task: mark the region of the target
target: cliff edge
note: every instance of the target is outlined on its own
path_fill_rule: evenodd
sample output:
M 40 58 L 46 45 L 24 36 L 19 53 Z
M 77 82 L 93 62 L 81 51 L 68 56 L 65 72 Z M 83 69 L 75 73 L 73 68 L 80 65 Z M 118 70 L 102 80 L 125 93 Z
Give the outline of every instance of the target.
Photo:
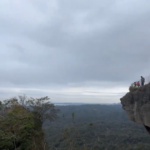
M 122 106 L 122 107 L 126 112 L 130 120 L 136 123 L 143 125 L 150 134 L 150 83 L 148 84 L 147 84 L 142 87 L 132 90 L 126 94 L 126 95 L 121 98 L 120 99 Z

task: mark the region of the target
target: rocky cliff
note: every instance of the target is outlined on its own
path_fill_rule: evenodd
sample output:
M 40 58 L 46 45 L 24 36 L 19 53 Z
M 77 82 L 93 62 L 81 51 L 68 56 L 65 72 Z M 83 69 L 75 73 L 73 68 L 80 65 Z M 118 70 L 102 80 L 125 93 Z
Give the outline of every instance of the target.
M 150 134 L 150 83 L 146 85 L 137 89 L 132 90 L 126 94 L 126 95 L 121 98 L 120 99 L 122 106 L 122 107 L 126 112 L 130 120 L 135 122 L 136 123 L 143 125 Z

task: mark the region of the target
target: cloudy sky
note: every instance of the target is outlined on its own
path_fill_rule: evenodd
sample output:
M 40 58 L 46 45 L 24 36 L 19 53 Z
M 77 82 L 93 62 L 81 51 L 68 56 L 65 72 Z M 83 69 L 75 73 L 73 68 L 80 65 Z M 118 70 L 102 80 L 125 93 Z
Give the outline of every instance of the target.
M 73 0 L 0 0 L 0 98 L 3 99 L 23 94 L 34 97 L 49 96 L 52 102 L 77 102 L 100 103 L 118 103 L 120 97 L 128 91 L 128 86 L 134 81 L 140 79 L 140 75 L 149 76 L 150 72 L 149 68 L 150 64 L 150 1 L 146 0 Z

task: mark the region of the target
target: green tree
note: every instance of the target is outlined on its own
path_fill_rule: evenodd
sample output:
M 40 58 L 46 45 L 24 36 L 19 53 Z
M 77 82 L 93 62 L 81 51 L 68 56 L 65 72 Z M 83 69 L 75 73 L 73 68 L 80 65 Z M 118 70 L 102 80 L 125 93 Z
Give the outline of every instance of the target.
M 33 98 L 30 98 L 27 102 L 26 104 L 31 108 L 37 118 L 37 119 L 41 121 L 41 123 L 44 123 L 45 120 L 53 121 L 54 120 L 58 117 L 57 114 L 59 111 L 57 108 L 56 110 L 54 104 L 51 103 L 49 99 L 49 97 L 45 96 L 47 97 L 35 98 L 37 99 Z
M 29 99 L 28 100 L 26 96 L 20 96 L 17 98 L 12 98 L 8 100 L 6 100 L 2 102 L 0 100 L 0 123 L 1 121 L 0 128 L 0 148 L 1 150 L 5 149 L 14 150 L 45 150 L 46 148 L 46 143 L 44 137 L 44 133 L 42 129 L 42 125 L 46 119 L 53 120 L 57 118 L 57 114 L 58 110 L 55 109 L 54 105 L 50 102 L 48 97 L 46 97 L 35 99 L 31 98 Z

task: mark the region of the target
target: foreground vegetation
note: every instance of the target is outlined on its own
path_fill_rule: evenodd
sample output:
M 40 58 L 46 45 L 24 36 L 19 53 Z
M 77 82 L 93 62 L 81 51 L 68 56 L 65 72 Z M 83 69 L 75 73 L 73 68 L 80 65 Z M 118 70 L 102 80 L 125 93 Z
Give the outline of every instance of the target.
M 28 99 L 24 96 L 19 96 L 18 98 L 14 98 L 0 102 L 0 150 L 43 150 L 47 149 L 47 145 L 45 140 L 44 137 L 44 133 L 42 129 L 42 126 L 45 120 L 49 120 L 51 121 L 57 118 L 57 114 L 58 110 L 55 109 L 53 104 L 50 103 L 48 97 L 45 97 L 37 99 L 32 98 Z

